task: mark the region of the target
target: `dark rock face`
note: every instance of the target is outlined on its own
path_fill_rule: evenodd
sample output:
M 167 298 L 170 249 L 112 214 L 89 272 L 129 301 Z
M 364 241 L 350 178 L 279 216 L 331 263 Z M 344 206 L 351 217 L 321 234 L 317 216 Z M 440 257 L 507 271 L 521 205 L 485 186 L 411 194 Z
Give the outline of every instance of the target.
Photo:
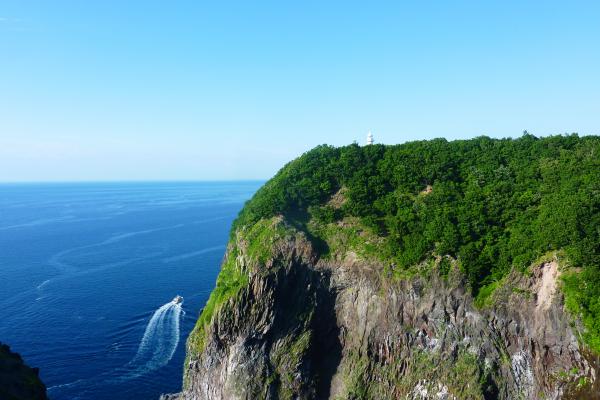
M 514 273 L 507 278 L 488 307 L 476 308 L 458 269 L 454 267 L 445 278 L 434 271 L 412 277 L 394 278 L 376 263 L 347 257 L 345 262 L 318 260 L 309 241 L 300 234 L 275 244 L 271 258 L 263 265 L 253 265 L 241 244 L 236 262 L 249 274 L 249 284 L 219 309 L 208 326 L 203 348 L 189 348 L 184 391 L 164 399 L 437 399 L 600 399 L 597 357 L 585 351 L 577 339 L 578 327 L 565 312 L 557 280 L 560 268 L 556 260 L 536 265 L 526 274 Z
M 46 388 L 39 378 L 37 368 L 31 368 L 25 365 L 21 357 L 16 353 L 11 352 L 8 346 L 0 343 L 0 399 L 5 400 L 24 400 L 28 399 L 35 400 L 47 400 Z

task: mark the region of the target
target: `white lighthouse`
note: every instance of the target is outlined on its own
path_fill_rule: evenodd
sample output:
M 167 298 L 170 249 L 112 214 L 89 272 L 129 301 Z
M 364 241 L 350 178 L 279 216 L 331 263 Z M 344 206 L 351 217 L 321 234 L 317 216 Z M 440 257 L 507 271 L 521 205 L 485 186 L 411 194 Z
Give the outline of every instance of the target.
M 371 132 L 372 131 L 369 131 L 367 137 L 366 144 L 368 145 L 372 145 L 374 142 L 373 136 Z

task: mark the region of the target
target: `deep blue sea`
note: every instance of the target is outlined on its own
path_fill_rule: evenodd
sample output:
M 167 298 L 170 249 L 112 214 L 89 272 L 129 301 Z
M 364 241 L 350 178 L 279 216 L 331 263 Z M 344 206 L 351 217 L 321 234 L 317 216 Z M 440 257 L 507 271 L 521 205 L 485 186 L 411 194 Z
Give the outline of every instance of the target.
M 51 399 L 157 399 L 161 393 L 179 391 L 181 384 L 186 340 L 215 283 L 225 248 L 231 223 L 243 205 L 260 186 L 262 182 L 237 182 L 215 183 L 186 182 L 179 183 L 0 184 L 0 340 L 22 355 L 29 365 L 39 367 Z M 185 298 L 182 306 L 170 302 L 177 294 Z

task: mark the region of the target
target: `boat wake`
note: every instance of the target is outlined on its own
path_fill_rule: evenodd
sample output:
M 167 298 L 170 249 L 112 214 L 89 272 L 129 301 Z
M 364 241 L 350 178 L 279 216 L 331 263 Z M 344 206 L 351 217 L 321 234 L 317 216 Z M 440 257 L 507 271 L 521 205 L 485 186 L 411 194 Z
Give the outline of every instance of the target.
M 156 310 L 150 319 L 146 327 L 136 354 L 132 360 L 123 368 L 125 372 L 118 377 L 117 380 L 128 380 L 141 376 L 165 366 L 172 358 L 177 348 L 180 337 L 180 321 L 182 314 L 184 314 L 182 307 L 183 297 L 177 296 L 172 301 L 163 305 Z
M 180 318 L 185 314 L 182 308 L 183 298 L 177 295 L 173 300 L 161 306 L 154 312 L 147 325 L 135 356 L 127 364 L 112 371 L 101 374 L 93 379 L 96 386 L 115 384 L 141 377 L 168 364 L 177 349 L 180 337 Z M 62 395 L 75 396 L 71 398 L 84 398 L 90 388 L 90 379 L 81 379 L 74 382 L 48 387 L 49 393 L 56 395 L 58 391 Z
M 151 318 L 146 328 L 137 352 L 130 365 L 138 366 L 137 371 L 143 373 L 148 372 L 159 368 L 167 364 L 173 356 L 179 342 L 180 332 L 180 318 L 183 311 L 180 303 L 174 300 L 164 305 L 157 309 Z

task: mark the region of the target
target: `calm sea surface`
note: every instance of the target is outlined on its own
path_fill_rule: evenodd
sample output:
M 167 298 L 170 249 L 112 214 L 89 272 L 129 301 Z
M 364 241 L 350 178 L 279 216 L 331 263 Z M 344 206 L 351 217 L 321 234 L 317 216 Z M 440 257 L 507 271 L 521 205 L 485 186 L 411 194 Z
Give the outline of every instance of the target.
M 179 391 L 181 385 L 185 341 L 214 285 L 226 244 L 231 223 L 243 205 L 260 186 L 261 182 L 185 183 L 0 184 L 0 340 L 22 355 L 29 365 L 39 367 L 51 399 L 157 399 L 160 393 Z M 184 297 L 183 307 L 170 302 L 177 294 Z

